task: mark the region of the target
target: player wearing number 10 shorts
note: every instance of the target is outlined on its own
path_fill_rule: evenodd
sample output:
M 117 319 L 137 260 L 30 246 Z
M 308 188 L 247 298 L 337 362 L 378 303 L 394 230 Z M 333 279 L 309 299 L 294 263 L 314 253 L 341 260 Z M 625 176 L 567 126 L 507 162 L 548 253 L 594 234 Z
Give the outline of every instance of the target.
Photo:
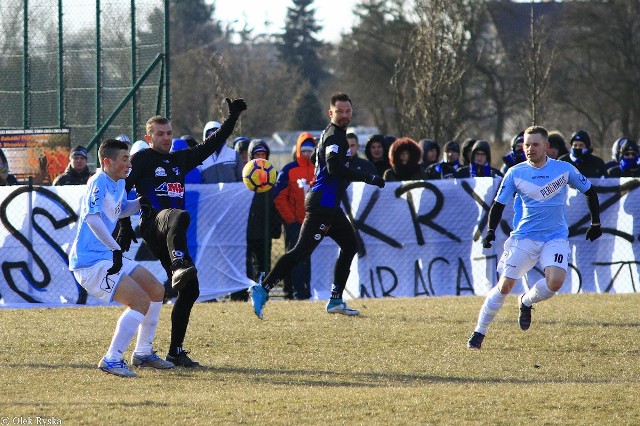
M 468 349 L 480 349 L 488 328 L 516 282 L 539 261 L 546 276 L 536 282 L 519 300 L 520 309 L 519 324 L 523 331 L 530 327 L 532 305 L 552 297 L 563 285 L 568 264 L 569 253 L 568 230 L 565 209 L 568 184 L 586 195 L 592 224 L 587 231 L 586 238 L 593 241 L 602 235 L 599 217 L 599 204 L 597 195 L 590 182 L 571 164 L 551 159 L 545 155 L 549 147 L 547 130 L 539 126 L 532 126 L 525 131 L 523 148 L 528 161 L 513 166 L 507 171 L 489 213 L 489 228 L 482 242 L 485 248 L 490 248 L 495 238 L 495 231 L 501 219 L 505 205 L 517 197 L 519 209 L 517 223 L 504 245 L 504 251 L 497 267 L 501 276 L 496 286 L 490 290 L 479 313 L 477 325 L 468 342 Z

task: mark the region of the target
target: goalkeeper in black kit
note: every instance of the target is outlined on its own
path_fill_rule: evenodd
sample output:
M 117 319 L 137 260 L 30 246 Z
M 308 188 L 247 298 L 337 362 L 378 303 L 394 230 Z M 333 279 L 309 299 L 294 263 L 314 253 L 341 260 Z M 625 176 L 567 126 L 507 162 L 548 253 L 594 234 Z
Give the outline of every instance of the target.
M 262 282 L 249 288 L 255 314 L 262 320 L 264 306 L 273 287 L 284 278 L 301 259 L 310 256 L 326 235 L 331 238 L 341 247 L 334 269 L 334 281 L 332 286 L 330 299 L 326 307 L 327 313 L 351 316 L 359 315 L 359 311 L 348 307 L 342 298 L 353 258 L 357 252 L 357 246 L 355 230 L 339 205 L 347 187 L 353 181 L 362 181 L 381 188 L 385 186 L 384 180 L 377 175 L 371 175 L 349 168 L 351 153 L 346 136 L 346 131 L 352 116 L 352 102 L 346 93 L 332 93 L 330 101 L 329 115 L 331 122 L 324 131 L 316 148 L 315 173 L 314 180 L 305 198 L 305 216 L 296 245 L 276 262 L 275 266 Z
M 126 191 L 135 188 L 136 194 L 146 200 L 142 206 L 140 229 L 142 237 L 155 257 L 159 259 L 171 281 L 173 289 L 178 293 L 171 315 L 171 338 L 169 351 L 166 359 L 177 366 L 196 367 L 199 363 L 191 359 L 183 347 L 191 310 L 199 295 L 199 286 L 196 268 L 189 254 L 186 234 L 190 221 L 189 213 L 185 209 L 185 175 L 220 148 L 231 134 L 240 115 L 247 107 L 245 101 L 239 98 L 232 101 L 226 98 L 230 113 L 220 128 L 212 134 L 201 144 L 191 148 L 170 153 L 173 133 L 170 120 L 160 116 L 154 116 L 147 121 L 145 138 L 151 148 L 140 151 L 131 157 L 132 168 L 126 180 Z M 123 251 L 127 251 L 135 236 L 130 220 L 126 218 L 119 221 L 119 231 L 116 239 Z

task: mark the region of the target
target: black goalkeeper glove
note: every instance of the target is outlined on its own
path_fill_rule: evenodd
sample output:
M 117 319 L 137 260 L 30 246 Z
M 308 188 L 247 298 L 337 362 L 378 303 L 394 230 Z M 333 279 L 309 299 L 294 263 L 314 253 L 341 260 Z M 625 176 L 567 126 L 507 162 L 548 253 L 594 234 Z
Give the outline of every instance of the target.
M 130 249 L 131 243 L 133 241 L 137 243 L 138 242 L 136 238 L 135 233 L 132 227 L 130 219 L 128 217 L 119 220 L 119 230 L 116 239 L 116 241 L 121 248 L 125 252 Z
M 495 240 L 495 231 L 490 229 L 487 232 L 486 236 L 482 239 L 482 243 L 483 247 L 487 249 L 492 247 L 492 244 Z
M 107 274 L 109 275 L 116 274 L 120 271 L 123 265 L 122 262 L 122 250 L 115 250 L 111 253 L 113 253 L 113 263 L 112 267 L 107 270 Z
M 586 233 L 586 239 L 592 242 L 599 238 L 602 234 L 601 226 L 600 224 L 596 225 L 591 224 Z
M 376 175 L 371 175 L 369 176 L 368 176 L 365 182 L 366 182 L 367 184 L 379 186 L 377 187 L 382 188 L 385 186 L 385 182 L 380 176 Z
M 247 109 L 247 105 L 243 98 L 238 98 L 233 100 L 233 101 L 229 98 L 224 98 L 228 105 L 229 111 L 231 115 L 239 116 L 241 112 Z

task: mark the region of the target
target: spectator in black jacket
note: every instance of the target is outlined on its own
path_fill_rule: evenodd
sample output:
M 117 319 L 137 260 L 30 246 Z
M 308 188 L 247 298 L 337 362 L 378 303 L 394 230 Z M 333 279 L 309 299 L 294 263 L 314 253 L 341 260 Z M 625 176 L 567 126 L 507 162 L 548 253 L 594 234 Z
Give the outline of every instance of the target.
M 457 141 L 453 140 L 445 143 L 443 157 L 441 162 L 431 165 L 426 171 L 427 179 L 443 179 L 454 178 L 456 173 L 460 166 L 459 165 L 460 146 Z
M 461 147 L 461 151 L 459 160 L 461 166 L 467 166 L 472 162 L 470 157 L 472 148 L 476 141 L 477 140 L 472 138 L 468 138 L 463 141 Z
M 437 163 L 440 156 L 440 148 L 437 142 L 433 140 L 429 139 L 423 139 L 418 142 L 421 149 L 422 149 L 421 168 L 426 171 L 428 167 L 432 165 Z
M 613 167 L 608 170 L 608 177 L 640 177 L 640 159 L 638 146 L 635 141 L 625 138 L 625 142 L 621 145 L 621 159 L 618 166 Z
M 512 140 L 511 147 L 512 151 L 504 156 L 502 158 L 504 164 L 500 170 L 503 175 L 507 170 L 513 166 L 526 160 L 526 158 L 523 150 L 524 136 L 524 131 L 520 131 Z
M 565 140 L 562 134 L 558 131 L 550 131 L 548 138 L 549 144 L 549 148 L 547 151 L 547 155 L 549 158 L 557 160 L 562 156 L 568 153 L 566 146 Z
M 272 247 L 271 240 L 280 238 L 282 220 L 274 204 L 271 191 L 255 193 L 251 204 L 247 221 L 247 242 L 246 265 L 247 276 L 257 282 L 261 275 L 266 275 L 270 267 L 270 259 Z M 248 150 L 249 154 L 249 161 L 260 158 L 268 160 L 270 155 L 270 149 L 264 140 L 254 138 L 249 144 Z M 230 300 L 241 301 L 247 301 L 249 296 L 247 289 L 230 294 Z
M 347 133 L 346 137 L 350 148 L 351 156 L 349 162 L 349 168 L 371 175 L 372 174 L 377 174 L 377 171 L 373 163 L 369 161 L 358 156 L 359 144 L 357 135 L 354 133 Z
M 72 151 L 70 155 L 70 162 L 65 171 L 54 180 L 53 185 L 55 186 L 70 185 L 85 185 L 92 174 L 87 165 L 87 151 L 83 146 L 77 145 Z
M 422 180 L 426 179 L 426 173 L 421 167 L 419 163 L 422 157 L 422 151 L 417 142 L 407 137 L 403 137 L 395 140 L 390 148 L 389 156 L 391 168 L 385 171 L 383 178 L 386 181 L 403 181 Z
M 611 151 L 612 155 L 611 156 L 611 160 L 605 163 L 605 168 L 608 170 L 619 165 L 622 155 L 622 145 L 629 139 L 625 137 L 618 138 L 613 144 Z
M 575 166 L 585 177 L 594 178 L 606 177 L 607 173 L 604 161 L 599 157 L 592 154 L 592 146 L 589 134 L 583 130 L 577 130 L 572 136 L 570 141 L 571 147 L 571 151 L 567 154 L 559 158 L 559 160 L 569 162 Z
M 388 150 L 386 147 L 384 135 L 374 135 L 369 138 L 365 147 L 365 154 L 368 160 L 373 163 L 377 171 L 378 176 L 382 177 L 385 171 L 391 167 L 388 156 Z
M 457 178 L 482 177 L 488 177 L 503 176 L 501 172 L 491 166 L 491 152 L 489 143 L 484 140 L 479 140 L 474 143 L 470 156 L 471 160 L 471 165 L 458 169 L 455 176 Z

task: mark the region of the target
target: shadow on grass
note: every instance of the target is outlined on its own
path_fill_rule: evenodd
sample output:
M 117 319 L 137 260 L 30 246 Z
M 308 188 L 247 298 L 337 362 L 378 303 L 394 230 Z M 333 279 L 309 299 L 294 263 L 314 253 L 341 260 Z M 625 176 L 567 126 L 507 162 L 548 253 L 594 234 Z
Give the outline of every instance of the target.
M 406 374 L 400 373 L 366 372 L 337 373 L 333 371 L 313 370 L 284 370 L 280 368 L 245 368 L 223 367 L 200 367 L 196 369 L 179 369 L 173 370 L 177 375 L 176 380 L 190 380 L 199 373 L 203 372 L 227 375 L 245 376 L 246 379 L 265 384 L 276 385 L 289 385 L 315 387 L 337 387 L 386 388 L 392 386 L 410 386 L 423 385 L 427 383 L 464 384 L 538 384 L 542 383 L 559 384 L 588 384 L 609 383 L 616 382 L 609 379 L 581 378 L 544 378 L 540 377 L 529 379 L 523 377 L 501 378 L 446 376 L 441 376 L 430 374 Z M 214 376 L 211 380 L 218 380 Z

